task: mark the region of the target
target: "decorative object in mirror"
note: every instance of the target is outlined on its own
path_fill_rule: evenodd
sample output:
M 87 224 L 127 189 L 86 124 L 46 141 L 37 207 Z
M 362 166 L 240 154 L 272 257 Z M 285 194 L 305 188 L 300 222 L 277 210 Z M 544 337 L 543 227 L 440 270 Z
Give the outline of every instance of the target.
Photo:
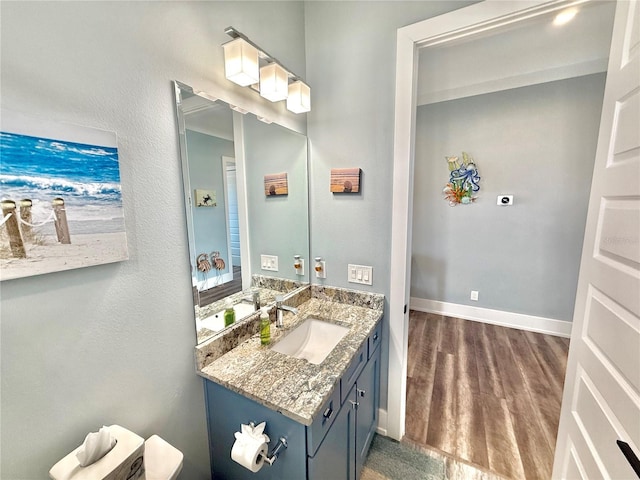
M 264 176 L 265 196 L 288 195 L 288 188 L 287 173 L 279 173 L 277 174 L 269 174 Z
M 297 75 L 285 67 L 278 60 L 233 27 L 226 27 L 225 32 L 234 40 L 223 44 L 225 63 L 225 75 L 227 79 L 241 86 L 247 86 L 259 92 L 262 97 L 272 102 L 286 100 L 286 106 L 289 111 L 298 114 L 310 111 L 310 87 Z
M 196 206 L 201 207 L 213 207 L 217 206 L 216 199 L 216 192 L 213 190 L 209 190 L 195 189 Z
M 308 283 L 309 276 L 292 267 L 269 271 L 269 276 L 261 275 L 260 254 L 268 253 L 274 257 L 290 258 L 294 255 L 309 256 L 307 141 L 305 136 L 274 123 L 264 123 L 251 114 L 243 114 L 216 97 L 194 91 L 190 86 L 175 81 L 176 109 L 179 135 L 195 319 L 198 343 L 205 341 L 223 330 L 258 315 L 260 306 L 270 306 L 278 295 L 289 293 Z M 276 195 L 269 201 L 265 200 L 265 179 L 274 171 L 279 172 L 277 182 L 273 183 Z M 225 326 L 224 313 L 227 301 L 231 302 L 235 315 L 235 323 Z M 213 204 L 217 208 L 199 208 Z

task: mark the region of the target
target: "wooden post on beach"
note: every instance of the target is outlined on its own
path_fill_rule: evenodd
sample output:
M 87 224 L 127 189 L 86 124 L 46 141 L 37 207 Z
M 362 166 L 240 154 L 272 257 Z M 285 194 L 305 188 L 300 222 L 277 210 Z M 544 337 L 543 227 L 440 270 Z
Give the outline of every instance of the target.
M 57 197 L 51 202 L 53 207 L 55 215 L 55 227 L 58 241 L 63 244 L 71 244 L 66 214 L 64 199 Z
M 4 223 L 7 229 L 11 251 L 13 256 L 17 258 L 26 258 L 26 253 L 20 232 L 18 219 L 16 215 L 16 203 L 11 200 L 3 200 L 1 203 L 3 218 L 8 216 Z
M 34 237 L 33 231 L 31 226 L 32 220 L 32 216 L 31 212 L 32 202 L 30 199 L 22 199 L 19 204 L 20 206 L 20 217 L 22 221 L 21 228 L 25 241 L 33 242 Z

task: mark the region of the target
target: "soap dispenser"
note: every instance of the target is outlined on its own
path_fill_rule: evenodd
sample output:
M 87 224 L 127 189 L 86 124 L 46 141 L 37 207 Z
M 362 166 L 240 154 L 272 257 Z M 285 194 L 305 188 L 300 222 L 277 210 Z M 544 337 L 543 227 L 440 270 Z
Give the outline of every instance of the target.
M 296 275 L 304 275 L 304 261 L 301 257 L 301 255 L 294 255 L 294 264 L 293 264 Z
M 270 319 L 268 309 L 268 307 L 261 308 L 260 321 L 260 339 L 262 345 L 268 345 L 270 342 Z
M 231 299 L 227 299 L 225 303 L 224 319 L 224 323 L 225 327 L 229 326 L 235 322 L 235 311 Z
M 321 258 L 323 257 L 315 257 L 315 265 L 314 269 L 316 273 L 316 278 L 321 279 L 327 278 L 326 277 L 326 262 Z

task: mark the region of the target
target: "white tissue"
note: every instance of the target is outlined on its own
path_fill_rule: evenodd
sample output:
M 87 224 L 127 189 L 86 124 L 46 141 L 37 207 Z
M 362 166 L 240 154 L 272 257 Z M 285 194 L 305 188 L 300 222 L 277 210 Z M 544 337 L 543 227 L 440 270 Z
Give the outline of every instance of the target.
M 236 439 L 231 450 L 231 458 L 238 463 L 252 472 L 257 472 L 263 467 L 265 458 L 268 453 L 268 449 L 267 444 L 270 440 L 268 436 L 263 433 L 265 426 L 265 421 L 254 427 L 247 425 L 241 424 L 241 432 L 236 432 L 234 435 Z
M 87 435 L 83 443 L 75 454 L 80 464 L 80 466 L 85 467 L 94 463 L 100 459 L 110 451 L 116 444 L 117 440 L 111 434 L 108 427 L 104 426 L 97 432 L 92 432 Z

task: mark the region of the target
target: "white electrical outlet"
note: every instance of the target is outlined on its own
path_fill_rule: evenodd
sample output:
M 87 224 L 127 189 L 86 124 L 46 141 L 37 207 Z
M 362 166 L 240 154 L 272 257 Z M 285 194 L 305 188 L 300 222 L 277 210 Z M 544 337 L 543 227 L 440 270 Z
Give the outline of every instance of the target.
M 479 292 L 477 291 L 472 290 L 470 295 L 470 299 L 473 301 L 478 301 L 479 296 Z
M 262 270 L 274 271 L 278 271 L 278 257 L 274 255 L 261 255 L 261 266 Z
M 368 285 L 372 285 L 372 267 L 359 265 L 349 264 L 348 267 L 348 282 Z

